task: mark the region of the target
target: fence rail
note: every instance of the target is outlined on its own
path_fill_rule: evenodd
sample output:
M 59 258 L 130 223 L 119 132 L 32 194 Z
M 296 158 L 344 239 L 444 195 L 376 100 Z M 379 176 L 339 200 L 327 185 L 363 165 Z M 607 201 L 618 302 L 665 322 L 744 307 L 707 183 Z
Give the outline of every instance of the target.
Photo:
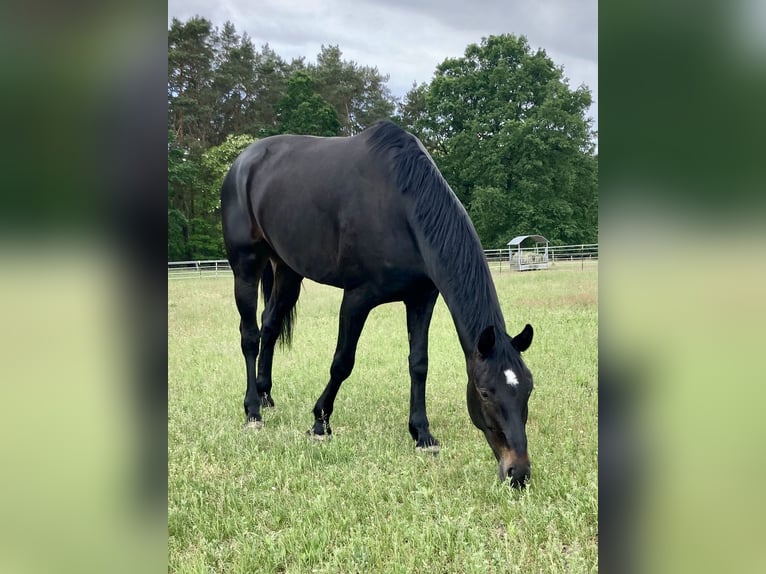
M 587 265 L 598 262 L 598 244 L 582 244 L 580 245 L 556 246 L 548 246 L 549 269 L 564 268 L 570 268 L 574 264 L 583 269 Z M 210 277 L 223 277 L 231 275 L 231 270 L 228 260 L 205 260 L 168 262 L 168 279 L 176 279 Z M 495 272 L 508 272 L 513 270 L 510 264 L 510 255 L 509 248 L 484 250 L 490 269 Z M 522 249 L 524 253 L 535 254 L 535 247 Z
M 204 260 L 200 261 L 190 261 L 168 262 L 168 277 L 172 279 L 210 277 L 226 276 L 231 275 L 231 268 L 227 260 Z
M 599 244 L 579 244 L 577 245 L 555 246 L 548 246 L 548 269 L 571 267 L 570 263 L 579 262 L 581 269 L 591 262 L 598 262 Z M 510 252 L 508 248 L 483 250 L 491 269 L 498 272 L 517 271 L 510 264 Z M 544 247 L 530 247 L 521 249 L 523 257 L 533 260 L 543 253 Z M 518 249 L 514 248 L 514 258 L 518 253 Z

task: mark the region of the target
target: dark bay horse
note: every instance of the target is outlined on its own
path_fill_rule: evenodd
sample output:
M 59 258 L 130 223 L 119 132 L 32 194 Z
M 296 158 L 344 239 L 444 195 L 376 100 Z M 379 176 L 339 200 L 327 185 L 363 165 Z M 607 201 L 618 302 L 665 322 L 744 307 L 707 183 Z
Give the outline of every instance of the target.
M 262 426 L 261 407 L 273 406 L 271 369 L 275 343 L 279 337 L 289 342 L 292 331 L 295 307 L 303 277 L 343 289 L 337 345 L 330 369 L 330 380 L 313 409 L 315 423 L 309 433 L 320 439 L 331 434 L 330 419 L 338 389 L 353 369 L 357 343 L 369 312 L 381 303 L 404 301 L 409 339 L 409 369 L 411 380 L 409 431 L 418 448 L 437 451 L 439 442 L 431 435 L 424 399 L 428 362 L 428 331 L 436 299 L 441 293 L 452 316 L 466 360 L 468 410 L 473 423 L 483 432 L 497 459 L 500 481 L 510 477 L 513 486 L 523 486 L 531 474 L 526 435 L 527 405 L 534 381 L 520 354 L 530 346 L 534 332 L 529 324 L 516 337 L 509 336 L 481 244 L 469 217 L 419 140 L 390 122 L 379 122 L 356 136 L 329 138 L 288 135 L 271 136 L 251 144 L 234 162 L 223 183 L 221 193 L 224 240 L 235 280 L 235 298 L 240 317 L 241 346 L 246 366 L 247 387 L 244 402 L 247 425 Z M 258 329 L 256 310 L 259 282 L 266 302 Z

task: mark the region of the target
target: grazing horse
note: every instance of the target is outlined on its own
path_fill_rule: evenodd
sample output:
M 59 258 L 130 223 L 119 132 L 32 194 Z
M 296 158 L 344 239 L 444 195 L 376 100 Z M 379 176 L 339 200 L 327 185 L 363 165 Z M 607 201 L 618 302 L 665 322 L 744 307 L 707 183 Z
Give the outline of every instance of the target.
M 411 384 L 409 431 L 419 449 L 438 451 L 439 443 L 431 434 L 426 413 L 425 393 L 428 362 L 428 331 L 436 299 L 441 294 L 452 316 L 466 360 L 468 410 L 473 423 L 482 430 L 497 459 L 499 480 L 510 478 L 512 486 L 524 486 L 530 474 L 526 435 L 527 405 L 534 382 L 520 355 L 531 345 L 533 330 L 529 324 L 515 337 L 508 336 L 496 291 L 477 235 L 469 217 L 418 138 L 389 122 L 380 122 L 354 136 L 329 138 L 292 135 L 269 136 L 250 145 L 234 162 L 223 183 L 221 193 L 223 231 L 227 253 L 234 275 L 235 300 L 240 316 L 241 347 L 246 366 L 247 387 L 244 402 L 247 426 L 262 427 L 261 407 L 273 407 L 271 374 L 274 347 L 278 338 L 290 343 L 296 304 L 303 277 L 343 289 L 336 350 L 330 368 L 330 380 L 313 408 L 314 424 L 308 433 L 319 439 L 331 435 L 330 419 L 338 389 L 353 370 L 357 343 L 370 310 L 382 303 L 404 301 L 409 339 L 409 369 Z M 256 314 L 259 281 L 266 303 L 259 330 Z

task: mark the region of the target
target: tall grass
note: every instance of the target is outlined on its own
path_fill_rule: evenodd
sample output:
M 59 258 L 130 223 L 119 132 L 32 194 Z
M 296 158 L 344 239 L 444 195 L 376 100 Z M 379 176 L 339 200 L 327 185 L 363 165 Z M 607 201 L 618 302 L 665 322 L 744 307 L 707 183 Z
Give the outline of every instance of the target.
M 535 378 L 527 428 L 532 470 L 532 483 L 521 493 L 497 481 L 495 460 L 482 434 L 470 423 L 465 404 L 465 364 L 452 321 L 441 299 L 437 305 L 431 328 L 427 403 L 432 432 L 443 445 L 438 456 L 416 453 L 407 429 L 409 390 L 405 312 L 403 304 L 390 304 L 373 310 L 360 340 L 354 372 L 342 387 L 335 404 L 332 441 L 317 444 L 304 435 L 313 421 L 311 410 L 328 379 L 336 338 L 341 291 L 306 281 L 303 286 L 292 349 L 277 349 L 273 368 L 275 409 L 264 412 L 265 428 L 259 431 L 243 431 L 244 363 L 239 350 L 238 322 L 231 278 L 169 281 L 168 531 L 170 572 L 187 572 L 592 572 L 597 570 L 597 267 L 592 268 L 494 275 L 510 333 L 516 334 L 527 321 L 535 327 L 535 339 L 524 357 Z

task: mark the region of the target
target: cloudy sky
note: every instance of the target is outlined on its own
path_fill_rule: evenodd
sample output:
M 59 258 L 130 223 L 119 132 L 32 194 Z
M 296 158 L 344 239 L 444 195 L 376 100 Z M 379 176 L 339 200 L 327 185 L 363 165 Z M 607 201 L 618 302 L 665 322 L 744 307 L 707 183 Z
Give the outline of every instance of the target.
M 526 36 L 532 48 L 543 48 L 556 64 L 562 66 L 572 88 L 584 84 L 590 88 L 594 101 L 589 113 L 596 123 L 598 119 L 597 0 L 377 0 L 168 0 L 168 23 L 174 18 L 184 21 L 195 15 L 203 16 L 219 27 L 229 19 L 240 33 L 247 32 L 257 47 L 267 43 L 286 60 L 301 56 L 313 63 L 322 45 L 339 45 L 345 59 L 364 65 L 377 67 L 380 72 L 390 76 L 388 85 L 394 95 L 401 98 L 414 83 L 430 82 L 436 66 L 446 58 L 462 56 L 466 46 L 492 34 L 509 33 Z

